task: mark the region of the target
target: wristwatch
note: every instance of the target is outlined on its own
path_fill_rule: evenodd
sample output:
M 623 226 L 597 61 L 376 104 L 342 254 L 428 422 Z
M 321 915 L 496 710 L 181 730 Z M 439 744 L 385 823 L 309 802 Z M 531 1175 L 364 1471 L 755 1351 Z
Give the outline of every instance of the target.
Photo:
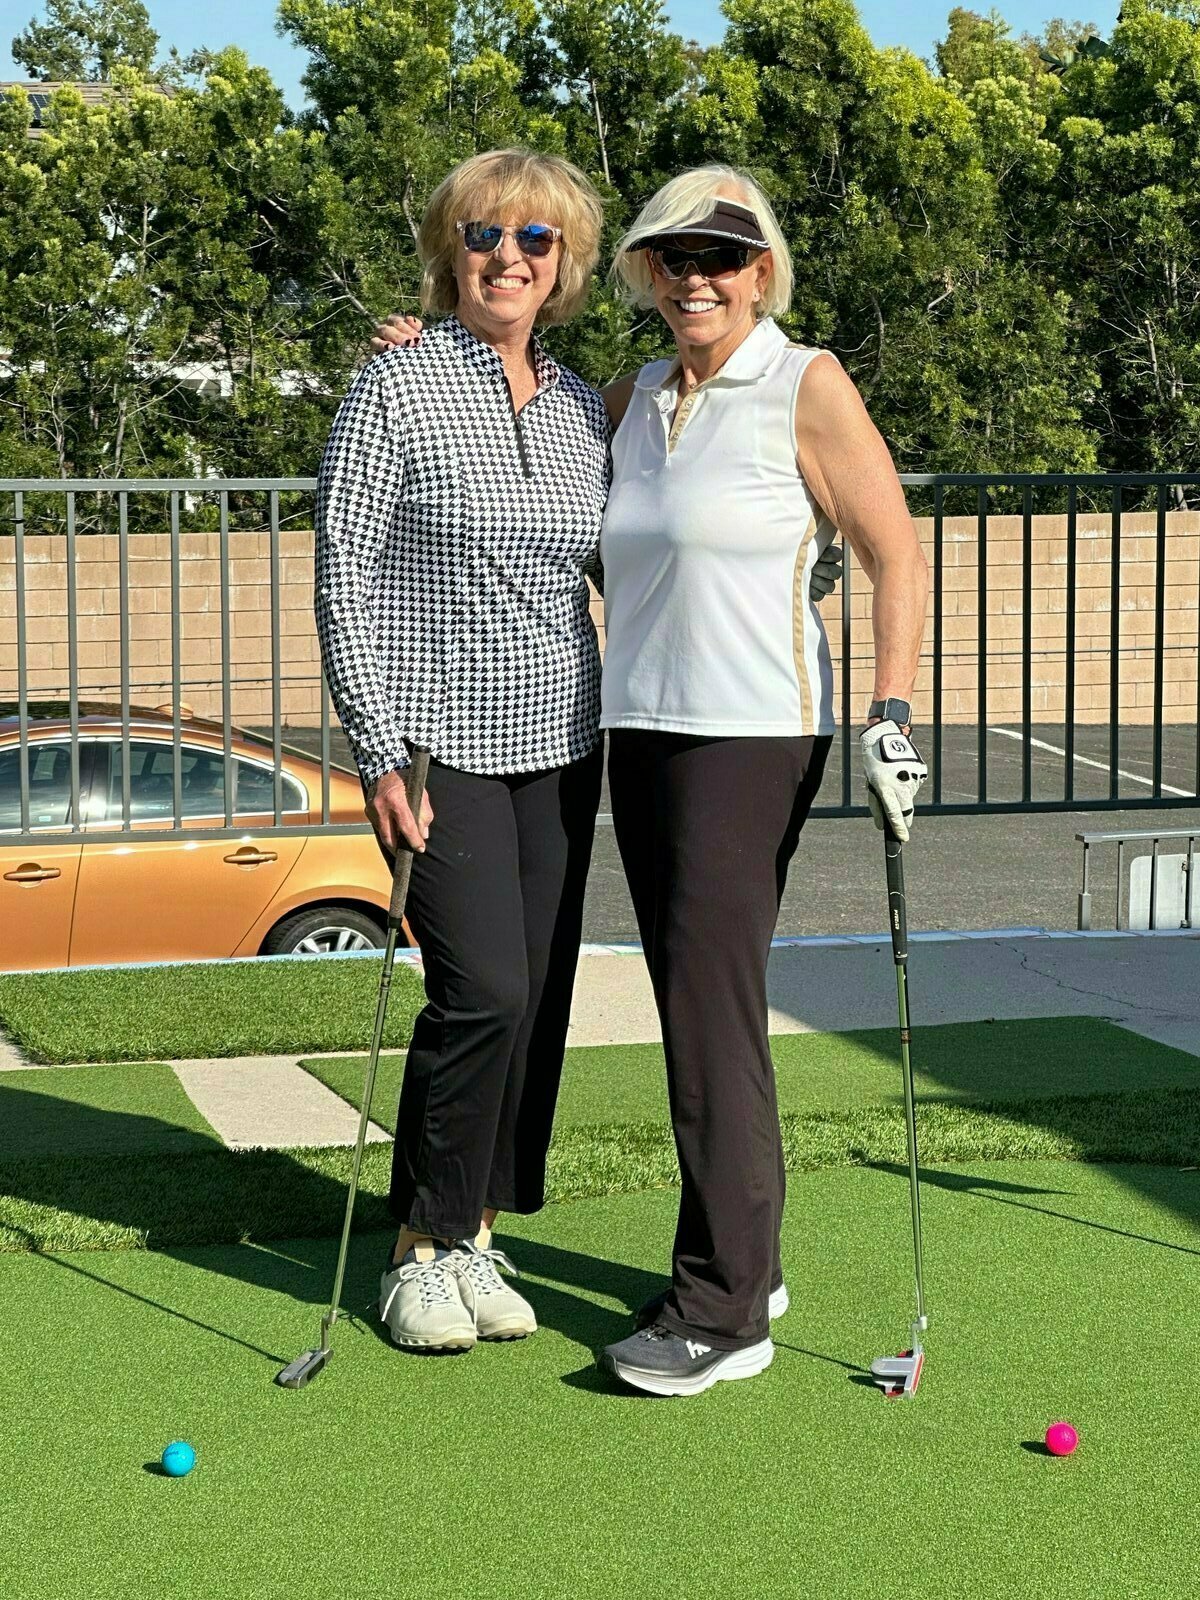
M 894 721 L 900 727 L 911 726 L 912 720 L 910 703 L 902 699 L 889 697 L 873 701 L 869 706 L 868 717 Z

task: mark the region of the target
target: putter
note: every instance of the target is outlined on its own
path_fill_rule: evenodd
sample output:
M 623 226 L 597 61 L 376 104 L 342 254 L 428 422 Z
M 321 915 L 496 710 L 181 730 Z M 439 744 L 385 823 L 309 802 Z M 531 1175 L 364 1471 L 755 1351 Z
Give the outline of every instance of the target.
M 412 846 L 401 840 L 396 852 L 388 917 L 388 930 L 357 1139 L 332 1296 L 328 1311 L 322 1318 L 319 1346 L 302 1354 L 277 1374 L 276 1383 L 294 1389 L 304 1387 L 327 1366 L 332 1354 L 330 1335 L 338 1316 L 354 1208 L 378 1062 L 398 934 L 403 918 L 413 858 Z M 410 811 L 419 822 L 430 757 L 428 751 L 416 748 L 406 778 L 406 794 Z
M 913 1072 L 911 1062 L 907 983 L 907 924 L 901 843 L 885 820 L 885 858 L 888 887 L 889 921 L 897 983 L 915 1269 L 916 1315 L 911 1327 L 911 1348 L 894 1357 L 878 1359 L 871 1364 L 871 1375 L 888 1399 L 911 1398 L 916 1395 L 925 1361 L 921 1337 L 929 1326 L 924 1307 L 923 1265 Z

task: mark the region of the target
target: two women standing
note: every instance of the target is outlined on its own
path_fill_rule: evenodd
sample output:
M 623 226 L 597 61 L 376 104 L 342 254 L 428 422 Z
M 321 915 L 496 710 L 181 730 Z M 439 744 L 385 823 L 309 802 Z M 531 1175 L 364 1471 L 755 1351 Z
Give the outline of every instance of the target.
M 434 196 L 420 234 L 427 310 L 454 310 L 449 320 L 364 370 L 339 414 L 322 469 L 318 514 L 318 618 L 331 692 L 369 788 L 368 810 L 386 849 L 401 834 L 416 846 L 409 915 L 425 956 L 428 1003 L 417 1024 L 403 1087 L 392 1200 L 402 1230 L 382 1283 L 381 1309 L 398 1343 L 448 1346 L 533 1331 L 533 1312 L 499 1274 L 489 1232 L 497 1211 L 537 1209 L 562 1058 L 599 780 L 600 727 L 609 729 L 612 812 L 662 1024 L 683 1189 L 669 1288 L 641 1314 L 646 1327 L 602 1353 L 601 1363 L 629 1385 L 656 1393 L 695 1393 L 724 1378 L 750 1376 L 770 1363 L 769 1306 L 782 1304 L 778 1241 L 785 1179 L 766 1026 L 765 965 L 788 863 L 817 790 L 834 725 L 828 651 L 810 591 L 817 562 L 840 527 L 875 584 L 876 713 L 864 736 L 875 789 L 902 829 L 923 769 L 895 718 L 912 689 L 924 613 L 925 568 L 893 466 L 848 377 L 828 353 L 791 346 L 772 318 L 791 298 L 788 251 L 765 196 L 745 174 L 714 166 L 675 178 L 647 205 L 618 248 L 616 269 L 631 300 L 656 307 L 674 335 L 678 356 L 620 380 L 603 393 L 612 434 L 611 491 L 602 400 L 539 350 L 533 324 L 570 314 L 572 273 L 595 258 L 599 211 L 583 176 L 554 158 L 503 151 L 462 164 Z M 428 838 L 402 799 L 406 741 L 432 749 Z M 585 584 L 599 544 L 608 639 L 600 706 Z M 716 948 L 708 917 L 715 893 L 733 936 Z M 876 759 L 896 739 L 910 752 L 904 763 Z

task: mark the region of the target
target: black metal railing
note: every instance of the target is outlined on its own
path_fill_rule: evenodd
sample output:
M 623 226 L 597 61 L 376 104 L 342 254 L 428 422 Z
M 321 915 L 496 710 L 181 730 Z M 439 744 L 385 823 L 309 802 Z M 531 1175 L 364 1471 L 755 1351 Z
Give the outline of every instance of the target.
M 312 623 L 283 572 L 291 530 L 311 528 L 312 479 L 193 480 L 0 480 L 0 559 L 9 613 L 0 673 L 0 831 L 9 842 L 77 840 L 82 831 L 103 827 L 107 839 L 134 833 L 145 819 L 130 759 L 140 706 L 156 706 L 169 727 L 170 781 L 153 819 L 176 839 L 242 834 L 239 786 L 256 796 L 256 821 L 284 834 L 360 828 L 331 809 L 331 774 L 349 762 L 310 638 L 304 662 L 287 650 Z M 916 703 L 917 735 L 933 769 L 922 807 L 942 814 L 1165 809 L 1200 805 L 1200 682 L 1200 514 L 1173 510 L 1200 475 L 905 475 L 912 510 L 924 517 L 931 567 L 931 616 Z M 841 719 L 818 817 L 863 814 L 855 738 L 869 695 L 872 646 L 863 571 L 849 560 L 840 596 L 824 606 L 839 676 L 834 692 Z M 33 814 L 30 760 L 48 702 L 59 702 L 65 802 L 61 824 Z M 144 540 L 153 534 L 166 543 L 153 604 L 167 618 L 160 641 L 166 660 L 134 664 L 134 603 L 147 604 L 130 570 Z M 198 816 L 188 789 L 190 700 L 200 696 L 219 731 L 220 805 Z M 235 658 L 236 564 L 251 537 L 265 542 L 266 578 L 254 588 L 263 659 Z M 105 536 L 116 550 L 112 582 L 89 611 L 91 639 L 82 639 L 79 576 L 93 540 Z M 184 628 L 194 592 L 189 564 L 200 559 L 211 573 L 201 606 L 217 611 L 202 660 Z M 32 539 L 41 563 L 61 567 L 59 611 L 29 582 Z M 285 757 L 290 745 L 310 759 L 310 791 L 299 805 Z M 1019 556 L 997 575 L 1000 517 L 1014 518 Z M 84 664 L 80 649 L 96 645 L 98 603 L 114 661 Z M 99 699 L 113 708 L 108 732 L 80 711 Z M 1081 610 L 1080 571 L 1086 563 L 1094 580 L 1086 592 L 1107 602 Z M 1052 646 L 1039 645 L 1037 623 L 1061 616 Z M 1096 543 L 1103 526 L 1108 555 L 1083 561 L 1082 542 Z M 109 776 L 103 805 L 91 791 L 102 761 Z M 236 732 L 248 720 L 258 736 L 254 755 Z M 1037 561 L 1038 538 L 1055 541 L 1056 559 Z M 1153 623 L 1133 631 L 1124 619 L 1149 612 Z M 307 685 L 309 710 L 297 712 L 290 700 Z M 1166 706 L 1167 662 L 1173 663 L 1173 702 Z M 239 761 L 262 770 L 243 782 Z M 1124 565 L 1134 548 L 1148 558 Z M 1035 519 L 1054 516 L 1053 533 Z M 1051 577 L 1034 586 L 1039 566 Z

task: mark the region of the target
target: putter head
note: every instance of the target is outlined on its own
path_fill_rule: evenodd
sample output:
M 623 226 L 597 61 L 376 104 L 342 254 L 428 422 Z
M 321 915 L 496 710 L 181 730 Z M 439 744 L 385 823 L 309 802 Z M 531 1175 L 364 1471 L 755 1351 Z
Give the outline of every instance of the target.
M 279 1372 L 275 1380 L 280 1386 L 296 1389 L 306 1386 L 311 1380 L 323 1370 L 331 1357 L 332 1351 L 328 1347 L 307 1351 Z
M 873 1362 L 870 1369 L 872 1378 L 881 1388 L 886 1398 L 914 1398 L 920 1382 L 924 1361 L 924 1352 L 918 1344 L 914 1349 L 901 1352 L 896 1357 L 879 1359 Z

